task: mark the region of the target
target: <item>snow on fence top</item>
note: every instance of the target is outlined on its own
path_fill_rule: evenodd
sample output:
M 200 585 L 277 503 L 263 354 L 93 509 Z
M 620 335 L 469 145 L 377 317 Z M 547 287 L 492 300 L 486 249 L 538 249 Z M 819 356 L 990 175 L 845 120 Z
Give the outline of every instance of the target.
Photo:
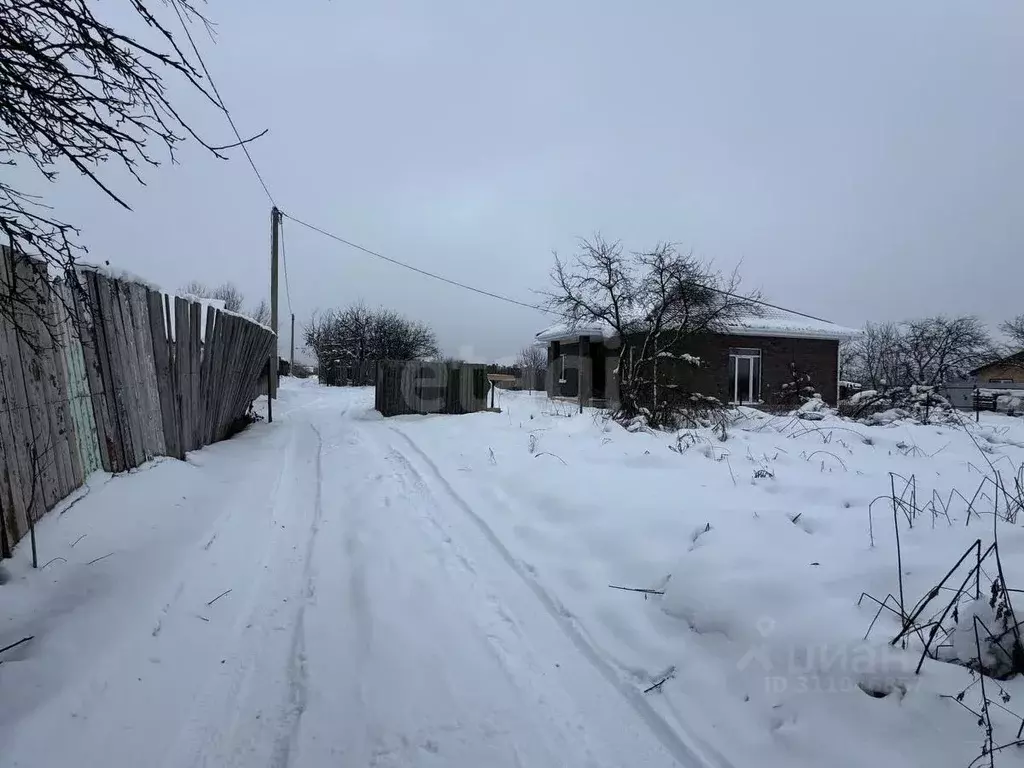
M 207 311 L 211 308 L 218 310 L 218 313 L 227 314 L 244 319 L 274 333 L 274 329 L 257 321 L 246 315 L 226 309 L 224 300 L 212 298 L 199 297 L 189 293 L 178 294 L 174 292 L 166 291 L 158 285 L 129 271 L 111 266 L 106 264 L 102 265 L 88 262 L 77 262 L 76 267 L 81 271 L 88 271 L 100 274 L 112 280 L 137 284 L 160 294 L 162 299 L 169 299 L 173 306 L 173 299 L 177 296 L 186 300 L 200 305 L 200 339 L 205 341 L 205 331 Z M 168 333 L 171 340 L 175 340 L 175 314 L 171 312 Z
M 103 265 L 87 262 L 77 262 L 75 265 L 79 271 L 88 271 L 95 272 L 113 280 L 141 285 L 147 289 L 159 292 L 162 290 L 158 285 L 129 271 L 107 265 Z
M 726 325 L 725 332 L 740 335 L 746 335 L 833 340 L 842 340 L 856 336 L 859 331 L 822 320 L 815 319 L 784 310 L 764 307 L 758 313 L 738 318 Z M 599 336 L 609 340 L 616 335 L 607 323 L 587 323 L 574 326 L 567 323 L 557 323 L 537 333 L 534 340 L 540 343 L 575 339 L 581 336 Z

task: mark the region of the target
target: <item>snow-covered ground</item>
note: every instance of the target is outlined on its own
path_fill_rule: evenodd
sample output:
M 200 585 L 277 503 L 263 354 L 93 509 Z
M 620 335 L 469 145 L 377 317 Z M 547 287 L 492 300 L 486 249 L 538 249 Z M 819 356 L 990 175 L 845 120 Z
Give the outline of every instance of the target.
M 259 424 L 230 441 L 117 478 L 95 477 L 86 496 L 37 527 L 42 571 L 30 570 L 28 541 L 19 546 L 0 591 L 0 648 L 29 635 L 35 639 L 0 655 L 0 766 L 104 765 L 109 766 L 765 766 L 968 765 L 980 752 L 985 733 L 964 706 L 979 707 L 977 684 L 958 702 L 950 698 L 973 681 L 964 667 L 928 660 L 916 676 L 917 652 L 887 646 L 900 627 L 886 610 L 863 640 L 879 607 L 858 597 L 899 592 L 892 506 L 872 499 L 890 493 L 890 471 L 915 480 L 919 507 L 941 497 L 941 515 L 923 512 L 899 529 L 907 606 L 932 589 L 973 540 L 992 541 L 991 488 L 980 493 L 970 522 L 954 488 L 971 498 L 990 462 L 1011 482 L 1024 457 L 1024 420 L 986 414 L 972 432 L 950 426 L 864 426 L 830 418 L 814 423 L 748 413 L 731 426 L 724 442 L 709 430 L 673 435 L 629 433 L 599 416 L 536 395 L 501 393 L 502 413 L 382 419 L 372 411 L 372 391 L 285 380 L 272 425 Z M 1001 522 L 1000 547 L 1010 586 L 1024 586 L 1024 530 Z M 997 743 L 1011 740 L 1021 722 L 993 706 Z M 1005 682 L 1006 710 L 1024 712 L 1024 686 Z M 1014 764 L 1022 755 L 1014 749 L 1000 751 L 996 764 Z M 665 592 L 648 595 L 608 585 Z

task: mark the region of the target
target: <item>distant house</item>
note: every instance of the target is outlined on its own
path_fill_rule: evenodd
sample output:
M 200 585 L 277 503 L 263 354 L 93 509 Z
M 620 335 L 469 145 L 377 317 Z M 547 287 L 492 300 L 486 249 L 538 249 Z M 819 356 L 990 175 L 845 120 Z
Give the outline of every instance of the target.
M 972 370 L 969 374 L 980 388 L 1006 388 L 1024 389 L 1024 349 L 1014 354 Z
M 972 408 L 974 391 L 978 390 L 983 394 L 1007 395 L 1024 394 L 1024 349 L 1013 354 L 970 371 L 966 377 L 947 384 L 945 393 L 955 407 Z
M 857 331 L 828 322 L 781 310 L 767 309 L 761 315 L 738 318 L 722 332 L 697 338 L 676 356 L 659 362 L 660 378 L 666 375 L 687 391 L 716 397 L 726 403 L 755 405 L 772 402 L 782 391 L 783 385 L 793 381 L 795 372 L 809 376 L 811 386 L 830 404 L 837 402 L 839 386 L 839 342 L 856 335 Z M 547 391 L 549 396 L 578 399 L 582 388 L 584 402 L 615 405 L 618 391 L 618 361 L 624 345 L 607 326 L 597 325 L 571 327 L 564 324 L 557 324 L 536 333 L 536 343 L 546 345 L 548 353 Z M 686 356 L 700 358 L 700 365 L 693 365 Z M 626 349 L 639 341 L 635 339 L 625 345 Z

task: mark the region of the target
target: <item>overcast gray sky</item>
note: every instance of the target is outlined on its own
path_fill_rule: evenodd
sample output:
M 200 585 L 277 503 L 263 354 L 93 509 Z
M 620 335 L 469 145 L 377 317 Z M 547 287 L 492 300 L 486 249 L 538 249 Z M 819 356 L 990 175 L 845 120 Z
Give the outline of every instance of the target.
M 546 285 L 552 249 L 571 253 L 576 238 L 598 230 L 634 249 L 671 239 L 728 269 L 742 260 L 745 283 L 775 302 L 850 325 L 936 313 L 977 313 L 992 324 L 1022 311 L 1024 276 L 1024 5 L 1018 0 L 922 0 L 918 2 L 722 1 L 577 2 L 380 2 L 216 0 L 206 7 L 218 27 L 217 42 L 196 35 L 208 64 L 243 133 L 271 129 L 251 150 L 282 209 L 395 258 L 527 301 Z M 81 228 L 92 255 L 174 289 L 188 280 L 233 281 L 254 301 L 269 293 L 269 204 L 242 156 L 220 163 L 194 148 L 181 152 L 181 164 L 147 171 L 148 186 L 119 185 L 136 210 L 127 214 L 68 172 L 55 186 L 32 185 Z M 360 300 L 391 306 L 434 325 L 445 351 L 487 360 L 513 354 L 545 323 L 545 316 L 427 280 L 285 223 L 291 302 L 300 325 L 313 310 Z M 183 104 L 215 143 L 229 141 L 228 128 L 183 91 Z

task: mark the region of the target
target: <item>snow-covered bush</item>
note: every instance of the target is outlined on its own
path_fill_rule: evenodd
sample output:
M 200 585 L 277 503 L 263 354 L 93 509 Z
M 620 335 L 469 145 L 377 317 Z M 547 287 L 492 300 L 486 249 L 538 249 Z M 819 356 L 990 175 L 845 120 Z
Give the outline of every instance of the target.
M 899 419 L 911 419 L 919 422 L 960 424 L 960 417 L 947 399 L 936 392 L 934 387 L 914 385 L 910 387 L 895 387 L 883 392 L 872 390 L 864 390 L 838 403 L 838 411 L 840 415 L 872 425 L 883 425 Z
M 997 679 L 1005 679 L 1020 671 L 1019 665 L 1024 658 L 1024 653 L 1019 642 L 1019 628 L 1015 631 L 1012 611 L 1003 596 L 995 594 L 974 599 L 958 608 L 958 620 L 952 637 L 954 661 Z M 992 585 L 997 592 L 997 585 Z
M 818 421 L 824 419 L 831 411 L 830 407 L 824 402 L 820 395 L 816 395 L 802 404 L 796 411 L 797 417 L 803 420 L 814 421 Z
M 1012 415 L 1020 414 L 1024 409 L 1024 393 L 1015 394 L 1008 393 L 997 396 L 996 406 L 997 410 Z
M 791 376 L 790 380 L 783 383 L 770 402 L 770 406 L 780 410 L 793 410 L 815 397 L 817 393 L 812 383 L 810 374 L 797 368 L 795 362 L 790 363 Z
M 658 422 L 662 427 L 670 429 L 708 427 L 716 425 L 722 421 L 724 409 L 723 403 L 717 398 L 697 393 L 688 393 L 662 403 Z

